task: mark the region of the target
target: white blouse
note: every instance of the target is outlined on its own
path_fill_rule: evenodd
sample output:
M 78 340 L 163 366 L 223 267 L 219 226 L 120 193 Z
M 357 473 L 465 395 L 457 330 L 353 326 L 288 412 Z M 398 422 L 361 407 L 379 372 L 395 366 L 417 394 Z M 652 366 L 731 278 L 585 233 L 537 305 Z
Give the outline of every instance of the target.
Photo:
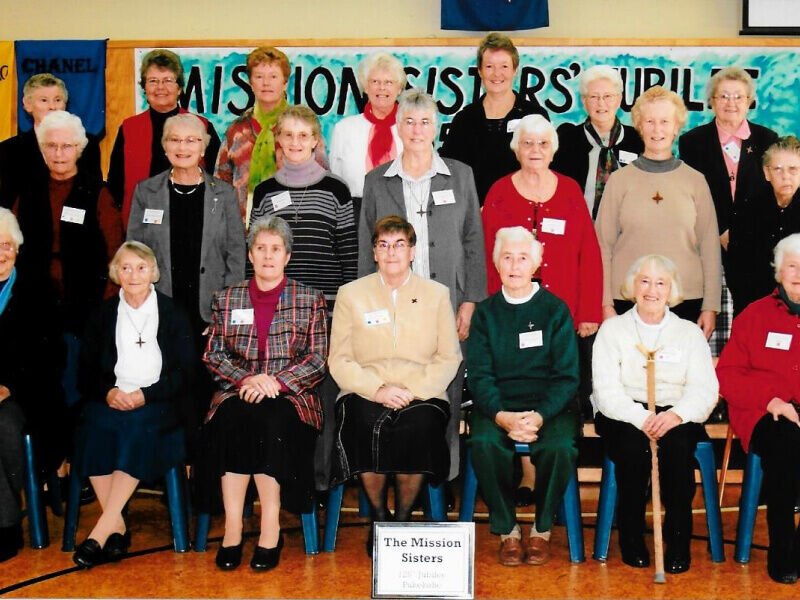
M 117 378 L 115 386 L 128 393 L 152 385 L 160 379 L 162 365 L 162 358 L 157 339 L 159 321 L 157 297 L 152 284 L 150 294 L 139 308 L 132 307 L 125 301 L 124 292 L 120 290 L 115 339 L 117 351 L 117 360 L 114 371 Z

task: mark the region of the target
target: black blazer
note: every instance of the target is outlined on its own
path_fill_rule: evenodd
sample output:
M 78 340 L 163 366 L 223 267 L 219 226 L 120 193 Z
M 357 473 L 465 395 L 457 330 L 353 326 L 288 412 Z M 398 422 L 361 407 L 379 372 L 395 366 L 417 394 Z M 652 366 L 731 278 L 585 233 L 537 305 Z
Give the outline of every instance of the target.
M 697 127 L 682 135 L 679 140 L 679 148 L 680 158 L 690 166 L 703 173 L 709 186 L 715 206 L 719 230 L 721 234 L 729 230 L 737 206 L 742 199 L 755 195 L 763 195 L 768 186 L 764 178 L 761 163 L 764 152 L 779 137 L 775 131 L 748 121 L 751 133 L 751 137 L 743 142 L 737 177 L 736 197 L 732 199 L 730 191 L 730 180 L 725 163 L 715 121 Z

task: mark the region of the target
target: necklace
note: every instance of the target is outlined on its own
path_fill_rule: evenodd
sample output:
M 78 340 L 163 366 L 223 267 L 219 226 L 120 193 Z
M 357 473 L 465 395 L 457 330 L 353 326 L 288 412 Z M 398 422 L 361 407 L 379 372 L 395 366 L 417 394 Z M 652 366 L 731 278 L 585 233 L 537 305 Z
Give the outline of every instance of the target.
M 308 189 L 307 185 L 302 192 L 302 194 L 298 202 L 294 206 L 294 215 L 293 222 L 298 223 L 302 219 L 299 215 L 299 208 L 306 196 L 306 193 Z
M 200 179 L 192 188 L 185 191 L 179 189 L 178 186 L 188 186 L 192 184 L 177 184 L 174 179 L 173 172 L 174 174 L 174 169 L 171 169 L 169 179 L 173 189 L 177 194 L 182 195 L 189 195 L 195 192 L 203 182 L 202 174 L 200 174 Z M 198 172 L 200 169 L 198 166 Z
M 137 328 L 135 323 L 127 307 L 124 311 L 131 325 L 137 333 L 138 339 L 134 344 L 138 345 L 141 350 L 142 345 L 146 343 L 146 341 L 142 340 L 142 334 L 149 320 L 150 315 L 147 315 L 143 323 L 141 328 Z
M 419 198 L 415 192 L 415 187 L 420 184 L 417 182 L 408 181 L 407 184 L 409 193 L 414 203 L 418 205 L 418 210 L 414 211 L 419 217 L 420 221 L 427 216 L 428 212 L 426 207 L 423 207 L 425 203 L 426 197 Z

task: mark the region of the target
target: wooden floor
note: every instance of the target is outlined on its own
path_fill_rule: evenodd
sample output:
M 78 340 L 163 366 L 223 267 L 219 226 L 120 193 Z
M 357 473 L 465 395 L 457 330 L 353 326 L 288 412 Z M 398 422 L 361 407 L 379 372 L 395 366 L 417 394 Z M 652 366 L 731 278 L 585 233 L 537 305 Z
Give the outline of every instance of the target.
M 303 552 L 301 531 L 297 520 L 288 514 L 282 516 L 287 541 L 278 570 L 257 575 L 246 566 L 255 543 L 258 515 L 246 522 L 249 535 L 242 567 L 233 572 L 219 572 L 213 563 L 221 530 L 221 519 L 213 520 L 209 552 L 178 554 L 172 551 L 167 512 L 158 497 L 138 492 L 131 504 L 129 518 L 133 539 L 132 553 L 125 561 L 84 571 L 74 567 L 70 554 L 60 552 L 61 520 L 49 515 L 51 546 L 44 550 L 26 548 L 15 558 L 0 565 L 0 596 L 82 598 L 90 597 L 195 598 L 369 598 L 371 594 L 371 564 L 365 554 L 366 521 L 357 516 L 355 491 L 348 489 L 336 553 L 307 556 Z M 575 565 L 569 563 L 564 527 L 555 527 L 553 537 L 554 559 L 543 567 L 522 566 L 507 569 L 496 562 L 497 538 L 489 533 L 485 512 L 476 515 L 475 598 L 704 598 L 724 600 L 800 598 L 800 585 L 781 585 L 771 582 L 766 573 L 766 527 L 763 509 L 759 512 L 751 562 L 744 566 L 733 561 L 733 542 L 738 514 L 734 507 L 723 511 L 726 563 L 712 564 L 706 550 L 704 516 L 699 505 L 695 515 L 695 538 L 692 545 L 693 566 L 687 574 L 667 576 L 666 585 L 654 585 L 652 569 L 633 569 L 621 563 L 614 532 L 607 564 L 591 559 L 598 485 L 581 483 L 587 562 Z M 97 503 L 83 508 L 78 540 L 83 540 L 98 514 Z M 726 487 L 725 506 L 736 506 L 738 499 L 738 485 Z M 529 522 L 531 514 L 520 519 Z

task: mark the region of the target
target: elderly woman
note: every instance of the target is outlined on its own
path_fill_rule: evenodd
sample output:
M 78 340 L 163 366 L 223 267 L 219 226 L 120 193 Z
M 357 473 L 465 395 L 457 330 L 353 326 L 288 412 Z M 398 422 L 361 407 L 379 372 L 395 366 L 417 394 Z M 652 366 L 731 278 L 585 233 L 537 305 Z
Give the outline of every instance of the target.
M 379 166 L 395 159 L 403 149 L 396 125 L 397 97 L 405 88 L 407 78 L 401 62 L 389 53 L 379 52 L 368 56 L 358 65 L 358 83 L 361 91 L 367 94 L 368 100 L 362 114 L 344 118 L 335 125 L 332 136 L 330 153 L 331 171 L 342 178 L 347 184 L 353 197 L 354 215 L 359 218 L 366 173 Z
M 287 109 L 286 90 L 291 70 L 288 57 L 281 51 L 273 47 L 261 46 L 249 53 L 246 62 L 247 74 L 255 100 L 254 106 L 248 109 L 229 126 L 216 165 L 215 176 L 232 185 L 235 189 L 242 219 L 245 225 L 251 222 L 250 213 L 253 202 L 253 193 L 257 185 L 271 177 L 281 165 L 282 159 L 280 144 L 276 137 L 275 126 L 280 115 Z M 328 168 L 324 149 L 324 143 L 319 143 L 314 156 L 322 167 Z
M 256 571 L 266 571 L 278 565 L 283 544 L 279 520 L 281 506 L 297 513 L 310 510 L 313 485 L 312 448 L 322 421 L 322 410 L 315 389 L 324 377 L 327 352 L 327 315 L 323 294 L 286 276 L 284 270 L 291 257 L 293 236 L 288 224 L 279 217 L 269 217 L 253 222 L 248 235 L 249 258 L 256 273 L 251 280 L 239 283 L 215 294 L 210 338 L 204 360 L 220 389 L 215 396 L 204 429 L 198 472 L 202 503 L 209 509 L 218 509 L 220 486 L 225 513 L 225 533 L 216 557 L 216 564 L 222 571 L 239 567 L 242 555 L 242 513 L 249 481 L 254 480 L 261 506 L 261 531 L 250 565 Z
M 24 275 L 20 275 L 15 265 L 23 240 L 16 218 L 8 209 L 0 208 L 0 338 L 4 343 L 5 350 L 0 365 L 0 562 L 13 558 L 22 546 L 21 511 L 19 496 L 23 481 L 24 466 L 22 442 L 23 426 L 32 433 L 35 442 L 43 442 L 52 449 L 64 435 L 62 415 L 63 396 L 59 381 L 63 358 L 57 328 L 52 325 L 52 299 L 26 283 Z M 42 455 L 37 452 L 38 465 L 50 468 L 57 466 L 61 457 L 56 456 L 56 464 L 41 463 Z
M 551 164 L 554 170 L 575 180 L 581 188 L 590 214 L 595 220 L 599 208 L 606 181 L 612 172 L 636 159 L 643 150 L 642 141 L 634 128 L 621 123 L 618 116 L 624 86 L 619 71 L 607 65 L 596 65 L 583 72 L 579 79 L 579 93 L 588 118 L 581 124 L 564 123 L 558 127 L 559 146 Z
M 435 484 L 447 478 L 451 466 L 446 433 L 451 412 L 446 389 L 457 372 L 461 357 L 448 288 L 411 271 L 419 241 L 413 226 L 402 217 L 391 215 L 379 220 L 373 228 L 372 249 L 379 270 L 342 287 L 334 310 L 329 368 L 341 391 L 337 407 L 338 481 L 357 474 L 370 503 L 372 522 L 389 520 L 390 514 L 386 506 L 387 477 L 393 473 L 396 485 L 394 520 L 409 521 L 413 505 L 426 476 Z M 367 554 L 372 555 L 374 530 L 371 526 L 366 545 Z
M 800 322 L 800 234 L 795 233 L 780 241 L 774 250 L 776 290 L 751 304 L 734 320 L 731 337 L 720 358 L 717 368 L 721 394 L 727 401 L 731 425 L 746 451 L 756 452 L 761 458 L 764 475 L 763 496 L 766 500 L 769 543 L 767 566 L 770 577 L 780 583 L 796 583 L 800 570 L 800 529 L 795 526 L 793 509 L 800 485 L 800 475 L 797 468 L 797 457 L 800 453 L 800 379 L 797 375 L 797 365 L 800 360 L 800 340 L 797 333 Z
M 140 69 L 140 86 L 144 90 L 149 109 L 124 120 L 118 131 L 111 155 L 108 176 L 109 188 L 122 210 L 123 222 L 127 225 L 134 193 L 137 184 L 168 169 L 170 165 L 162 143 L 165 121 L 172 116 L 188 112 L 177 104 L 184 85 L 184 68 L 178 55 L 166 49 L 156 49 L 147 53 L 142 59 Z M 212 123 L 199 116 L 202 121 L 204 130 L 209 135 L 201 165 L 207 172 L 212 173 L 221 143 Z
M 736 213 L 730 222 L 726 277 L 733 299 L 734 316 L 740 314 L 748 304 L 770 293 L 774 287 L 774 271 L 772 267 L 773 249 L 780 239 L 790 234 L 800 232 L 800 157 L 800 142 L 794 135 L 777 139 L 763 155 L 763 174 L 771 187 L 742 200 L 737 206 Z
M 623 563 L 642 568 L 649 565 L 649 554 L 643 539 L 649 479 L 651 471 L 650 440 L 657 440 L 662 499 L 666 512 L 664 524 L 665 571 L 678 574 L 689 569 L 692 526 L 692 500 L 695 494 L 694 453 L 696 443 L 706 437 L 703 425 L 717 403 L 718 387 L 708 345 L 701 331 L 692 323 L 679 317 L 669 309 L 680 302 L 682 291 L 677 265 L 662 255 L 644 255 L 631 264 L 621 287 L 624 298 L 634 300 L 633 308 L 604 322 L 597 335 L 593 356 L 594 399 L 598 410 L 595 422 L 609 456 L 615 463 L 619 499 L 617 522 Z M 648 410 L 646 357 L 642 352 L 655 350 L 655 412 Z
M 479 205 L 471 168 L 455 160 L 441 158 L 432 147 L 437 129 L 437 106 L 431 96 L 417 89 L 409 89 L 400 96 L 397 117 L 399 134 L 403 144 L 403 152 L 393 161 L 371 171 L 366 177 L 359 233 L 359 276 L 367 275 L 375 271 L 372 237 L 374 227 L 378 220 L 389 215 L 403 215 L 414 228 L 418 241 L 412 268 L 416 275 L 442 283 L 449 289 L 451 305 L 455 313 L 459 340 L 463 342 L 468 337 L 471 317 L 476 303 L 486 297 L 486 273 Z M 457 475 L 459 462 L 458 419 L 452 419 L 448 431 L 451 448 L 451 479 Z M 453 414 L 459 414 L 463 386 L 463 369 L 460 369 L 448 391 Z
M 748 199 L 768 193 L 761 174 L 762 157 L 765 151 L 778 137 L 774 131 L 747 120 L 748 111 L 755 98 L 755 84 L 749 73 L 740 66 L 723 68 L 710 78 L 707 88 L 707 100 L 714 113 L 714 119 L 709 123 L 696 127 L 679 138 L 679 150 L 681 159 L 704 175 L 711 191 L 717 218 L 724 270 L 722 311 L 719 326 L 712 344 L 715 355 L 719 355 L 730 333 L 730 297 L 727 284 L 729 279 L 737 277 L 736 267 L 730 263 L 728 251 L 731 229 L 742 204 Z M 751 299 L 759 298 L 770 291 L 761 288 Z M 745 306 L 734 307 L 734 314 L 738 314 Z
M 122 512 L 140 480 L 151 481 L 183 463 L 184 437 L 179 417 L 193 367 L 191 334 L 187 317 L 170 299 L 154 289 L 153 283 L 159 280 L 159 268 L 153 251 L 142 243 L 129 241 L 119 248 L 109 266 L 110 278 L 121 286 L 119 296 L 108 300 L 92 317 L 85 331 L 81 352 L 79 384 L 84 405 L 76 436 L 76 445 L 73 467 L 82 476 L 88 476 L 102 508 L 102 513 L 86 539 L 76 549 L 72 559 L 78 566 L 86 568 L 122 558 L 130 546 L 131 536 Z
M 673 144 L 687 117 L 686 107 L 678 94 L 656 85 L 638 97 L 632 111 L 632 120 L 644 143 L 644 153 L 629 165 L 613 173 L 608 179 L 595 226 L 602 253 L 604 286 L 603 305 L 605 319 L 626 311 L 633 305 L 620 295 L 621 285 L 632 263 L 641 255 L 656 253 L 670 258 L 677 266 L 683 285 L 684 301 L 673 309 L 680 318 L 697 322 L 707 339 L 714 332 L 716 316 L 720 309 L 721 277 L 720 250 L 716 217 L 709 188 L 702 174 L 675 158 L 672 152 Z
M 20 190 L 26 182 L 40 178 L 47 178 L 47 168 L 36 135 L 36 131 L 44 118 L 51 112 L 65 110 L 68 98 L 67 90 L 63 80 L 49 73 L 41 73 L 32 76 L 24 84 L 22 101 L 24 110 L 29 114 L 33 122 L 33 127 L 0 143 L 0 206 L 11 207 L 14 203 Z M 87 135 L 88 143 L 78 159 L 79 170 L 98 181 L 102 180 L 99 146 L 97 138 Z
M 479 201 L 482 206 L 490 188 L 496 181 L 519 167 L 516 157 L 509 147 L 513 131 L 521 118 L 527 115 L 538 114 L 546 118 L 548 113 L 537 103 L 523 98 L 514 91 L 513 86 L 519 64 L 519 54 L 511 39 L 502 34 L 493 32 L 484 37 L 477 50 L 477 67 L 485 93 L 479 101 L 468 105 L 457 114 L 450 125 L 441 152 L 441 156 L 461 161 L 473 169 Z
M 490 512 L 490 531 L 500 537 L 499 562 L 507 567 L 523 563 L 542 565 L 550 559 L 550 534 L 555 514 L 577 462 L 577 440 L 580 430 L 580 414 L 575 400 L 578 384 L 577 349 L 572 318 L 566 303 L 532 280 L 542 261 L 543 246 L 525 226 L 502 228 L 497 232 L 492 261 L 500 274 L 502 286 L 500 291 L 478 305 L 473 320 L 467 355 L 468 385 L 475 403 L 470 422 L 470 444 L 475 471 Z M 529 443 L 531 460 L 536 467 L 536 519 L 524 543 L 514 510 L 513 465 L 516 442 Z

